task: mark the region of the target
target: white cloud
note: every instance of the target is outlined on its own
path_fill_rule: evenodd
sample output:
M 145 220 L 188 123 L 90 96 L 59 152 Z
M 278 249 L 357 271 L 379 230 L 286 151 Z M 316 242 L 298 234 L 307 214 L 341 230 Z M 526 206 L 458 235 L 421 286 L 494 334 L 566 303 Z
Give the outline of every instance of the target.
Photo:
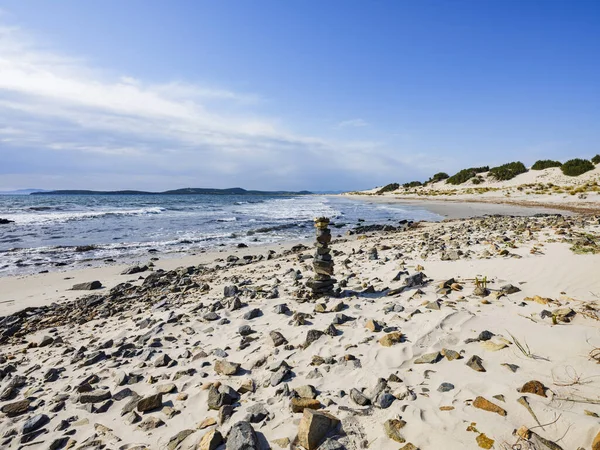
M 0 174 L 11 175 L 11 184 L 21 174 L 24 183 L 39 172 L 39 179 L 55 180 L 53 188 L 134 188 L 138 186 L 109 185 L 126 180 L 148 184 L 153 178 L 159 185 L 154 188 L 181 187 L 183 180 L 196 179 L 195 185 L 220 187 L 243 185 L 252 188 L 285 188 L 334 187 L 336 181 L 346 185 L 362 180 L 367 173 L 396 177 L 404 164 L 400 155 L 393 155 L 379 142 L 337 142 L 290 132 L 282 128 L 279 120 L 257 115 L 256 110 L 262 102 L 261 96 L 205 87 L 184 81 L 171 81 L 160 84 L 151 84 L 131 75 L 107 75 L 105 71 L 94 69 L 86 60 L 67 57 L 54 50 L 43 47 L 22 30 L 0 25 L 0 156 L 6 162 Z M 73 179 L 85 180 L 81 172 L 89 173 L 88 179 L 104 185 L 72 186 Z M 340 122 L 339 127 L 363 127 L 368 125 L 363 119 Z M 121 175 L 129 169 L 130 179 Z
M 337 124 L 337 128 L 360 128 L 369 126 L 369 123 L 362 119 L 358 118 L 356 119 L 346 120 L 341 122 Z

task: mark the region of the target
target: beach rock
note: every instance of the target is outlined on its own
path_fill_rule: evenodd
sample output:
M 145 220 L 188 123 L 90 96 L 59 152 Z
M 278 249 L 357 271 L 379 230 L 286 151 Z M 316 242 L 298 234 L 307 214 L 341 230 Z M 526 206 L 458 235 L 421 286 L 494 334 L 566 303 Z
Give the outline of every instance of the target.
M 390 419 L 383 423 L 385 432 L 388 437 L 396 442 L 400 443 L 404 443 L 406 442 L 405 438 L 401 435 L 400 430 L 406 425 L 405 421 L 397 419 Z
M 519 369 L 519 366 L 514 364 L 504 363 L 503 362 L 502 366 L 505 367 L 509 370 L 514 373 Z
M 248 336 L 254 332 L 250 326 L 248 325 L 243 325 L 239 327 L 238 332 L 241 336 Z
M 314 329 L 310 329 L 307 333 L 306 339 L 304 344 L 304 348 L 306 348 L 312 343 L 316 341 L 322 336 L 324 335 L 324 332 Z
M 247 409 L 247 415 L 245 419 L 251 423 L 259 423 L 269 417 L 269 412 L 266 408 L 264 404 L 260 403 L 256 403 Z
M 383 392 L 378 395 L 373 403 L 376 407 L 383 409 L 385 409 L 389 408 L 396 399 L 396 397 L 395 396 L 391 394 L 386 392 Z
M 271 331 L 269 334 L 273 342 L 275 347 L 276 347 L 287 344 L 288 342 L 285 338 L 280 332 L 276 331 Z
M 162 393 L 158 393 L 141 399 L 137 402 L 137 412 L 145 412 L 160 408 L 162 405 Z
M 254 308 L 243 315 L 243 318 L 246 320 L 251 320 L 260 316 L 262 316 L 262 312 L 260 309 L 256 308 Z
M 27 420 L 25 422 L 23 425 L 22 432 L 24 435 L 35 431 L 46 425 L 50 420 L 48 416 L 44 414 L 38 414 Z
M 311 385 L 302 385 L 302 386 L 295 387 L 294 390 L 299 397 L 304 398 L 308 398 L 312 399 L 316 398 L 317 394 L 315 387 Z
M 473 402 L 473 406 L 480 409 L 487 411 L 496 413 L 502 416 L 506 416 L 507 412 L 502 408 L 496 405 L 482 397 L 478 396 Z
M 424 284 L 425 279 L 425 275 L 421 272 L 418 272 L 414 274 L 405 278 L 404 283 L 404 285 L 408 288 L 416 287 L 421 286 Z
M 453 350 L 447 349 L 445 349 L 445 348 L 441 350 L 440 354 L 446 358 L 449 361 L 462 358 L 462 356 L 457 352 Z
M 237 286 L 233 285 L 228 285 L 230 286 L 225 286 L 224 289 L 223 293 L 224 297 L 234 297 L 239 292 Z
M 215 429 L 212 429 L 205 433 L 197 445 L 195 450 L 216 450 L 223 442 L 223 437 L 219 431 Z
M 474 355 L 467 361 L 466 365 L 476 371 L 481 372 L 486 372 L 485 368 L 484 368 L 482 359 L 478 356 Z
M 227 437 L 226 450 L 260 450 L 258 438 L 251 424 L 245 421 L 241 421 L 234 424 Z
M 102 288 L 102 283 L 99 281 L 91 281 L 93 282 L 88 282 L 76 284 L 72 286 L 71 290 L 96 290 Z
M 481 433 L 476 437 L 476 441 L 479 447 L 485 449 L 492 449 L 495 442 L 494 440 L 488 437 L 483 433 Z
M 12 223 L 14 223 L 14 221 L 8 219 L 0 218 L 0 225 L 6 225 Z
M 520 292 L 522 290 L 521 289 L 511 284 L 508 284 L 501 287 L 500 290 L 503 294 L 508 295 Z
M 4 405 L 1 409 L 1 412 L 5 414 L 9 417 L 14 417 L 18 416 L 27 412 L 29 408 L 30 402 L 28 399 L 23 400 Z
M 276 372 L 271 375 L 270 382 L 271 386 L 276 386 L 280 384 L 285 378 L 289 376 L 290 372 L 288 368 L 282 365 Z
M 154 416 L 150 416 L 138 425 L 139 428 L 144 431 L 149 431 L 155 429 L 164 425 L 165 424 L 163 420 L 159 418 Z
M 307 450 L 315 450 L 329 433 L 336 430 L 340 422 L 336 417 L 328 413 L 317 411 L 310 409 L 304 409 L 303 416 L 298 428 L 297 443 L 302 446 Z
M 158 368 L 162 367 L 166 367 L 173 360 L 166 353 L 162 353 L 164 354 L 159 355 L 154 362 L 154 367 Z
M 592 450 L 600 450 L 600 432 L 599 432 L 594 439 L 592 445 Z
M 370 319 L 372 320 L 368 320 L 365 325 L 365 328 L 372 332 L 377 332 L 381 331 L 382 327 L 382 326 L 378 321 L 374 320 Z
M 361 406 L 365 406 L 371 404 L 371 401 L 363 394 L 357 389 L 353 387 L 350 391 L 350 398 L 357 404 Z
M 166 449 L 167 450 L 175 450 L 180 444 L 180 443 L 193 433 L 195 432 L 195 430 L 187 429 L 185 429 L 170 438 L 167 444 Z
M 295 397 L 291 399 L 290 405 L 293 413 L 298 413 L 303 412 L 305 408 L 317 410 L 321 407 L 321 403 L 318 400 L 311 398 Z
M 137 265 L 139 266 L 133 266 L 128 268 L 121 272 L 121 275 L 131 275 L 144 272 L 149 268 L 145 265 L 141 266 Z
M 239 363 L 235 363 L 229 362 L 225 360 L 217 360 L 214 365 L 215 372 L 221 375 L 235 375 L 239 370 L 241 365 Z
M 234 413 L 234 407 L 231 405 L 223 405 L 219 408 L 217 417 L 219 425 L 223 425 Z
M 437 388 L 438 392 L 447 392 L 454 389 L 455 387 L 452 383 L 444 382 Z
M 425 354 L 418 358 L 414 361 L 414 364 L 433 364 L 438 362 L 442 357 L 440 353 L 441 352 L 435 352 L 433 353 Z
M 219 390 L 213 386 L 209 387 L 209 392 L 207 404 L 210 409 L 214 410 L 218 410 L 224 405 L 230 405 L 234 402 L 234 398 L 226 392 L 219 392 Z
M 382 346 L 389 347 L 401 342 L 403 338 L 403 334 L 400 332 L 391 332 L 382 337 L 379 341 L 379 342 Z
M 80 394 L 79 398 L 79 402 L 84 404 L 91 403 L 98 403 L 110 399 L 111 395 L 110 391 L 106 390 L 94 390 L 89 392 Z
M 524 384 L 518 391 L 522 393 L 529 393 L 537 395 L 544 397 L 547 397 L 545 392 L 547 388 L 540 382 L 536 380 L 532 380 Z

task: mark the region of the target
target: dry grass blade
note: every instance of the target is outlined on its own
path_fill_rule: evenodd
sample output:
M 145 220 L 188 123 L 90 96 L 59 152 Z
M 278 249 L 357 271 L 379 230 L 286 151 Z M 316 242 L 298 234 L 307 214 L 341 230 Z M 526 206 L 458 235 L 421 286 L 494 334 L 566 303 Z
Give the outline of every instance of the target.
M 549 359 L 544 357 L 543 357 L 533 354 L 526 342 L 523 344 L 513 335 L 509 332 L 508 332 L 516 346 L 523 355 L 528 358 L 536 360 L 540 360 L 549 361 Z

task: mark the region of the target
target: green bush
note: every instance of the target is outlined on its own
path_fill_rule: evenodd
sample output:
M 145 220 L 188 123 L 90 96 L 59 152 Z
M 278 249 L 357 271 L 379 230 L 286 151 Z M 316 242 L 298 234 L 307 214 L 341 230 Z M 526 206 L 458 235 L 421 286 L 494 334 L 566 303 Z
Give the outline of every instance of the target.
M 600 164 L 600 154 L 598 154 L 594 156 L 591 160 L 593 163 L 597 165 Z
M 390 192 L 399 189 L 400 185 L 397 183 L 391 183 L 383 187 L 376 192 L 376 194 L 382 194 L 386 192 Z
M 438 182 L 449 178 L 449 175 L 446 173 L 444 172 L 440 172 L 435 174 L 430 178 L 429 182 Z
M 471 180 L 473 184 L 477 185 L 481 183 L 483 181 L 482 178 L 477 177 L 473 177 L 475 178 L 471 178 L 473 179 Z
M 543 170 L 549 168 L 557 167 L 561 167 L 562 163 L 558 161 L 550 160 L 538 160 L 533 164 L 532 169 L 533 170 Z
M 595 168 L 594 164 L 591 161 L 577 158 L 568 161 L 563 164 L 561 168 L 564 175 L 571 176 L 578 176 Z
M 464 169 L 460 171 L 446 180 L 447 183 L 455 185 L 463 184 L 465 182 L 476 176 L 478 173 L 485 172 L 489 170 L 489 166 L 483 166 L 485 167 L 472 168 Z
M 423 184 L 419 181 L 410 181 L 412 182 L 405 183 L 404 182 L 403 187 L 407 189 L 409 188 L 422 186 Z
M 522 162 L 513 162 L 509 163 L 490 169 L 489 174 L 499 181 L 504 181 L 512 179 L 518 175 L 527 172 L 527 169 Z

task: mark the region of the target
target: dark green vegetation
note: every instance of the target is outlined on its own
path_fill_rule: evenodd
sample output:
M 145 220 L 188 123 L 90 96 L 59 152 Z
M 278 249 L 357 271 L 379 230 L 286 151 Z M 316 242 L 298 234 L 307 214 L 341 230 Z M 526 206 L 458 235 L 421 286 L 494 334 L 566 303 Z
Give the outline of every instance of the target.
M 412 182 L 404 183 L 403 186 L 406 189 L 414 187 L 418 187 L 423 185 L 424 184 L 419 181 L 410 181 Z
M 438 182 L 449 178 L 449 176 L 447 173 L 443 172 L 438 172 L 432 176 L 428 182 Z
M 519 161 L 515 162 L 512 162 L 490 169 L 489 174 L 499 181 L 504 181 L 509 180 L 515 177 L 520 174 L 527 172 L 527 169 L 523 163 Z
M 600 154 L 598 154 L 594 156 L 591 160 L 593 163 L 597 165 L 600 164 Z
M 489 166 L 480 167 L 464 169 L 460 171 L 454 175 L 448 178 L 446 182 L 450 184 L 457 185 L 462 184 L 467 181 L 474 177 L 479 173 L 486 172 L 489 170 Z
M 534 170 L 543 170 L 549 168 L 557 167 L 561 167 L 562 163 L 558 161 L 550 160 L 537 160 L 533 165 L 531 169 Z
M 383 187 L 376 192 L 376 194 L 380 195 L 386 192 L 391 192 L 396 190 L 399 189 L 400 185 L 397 183 L 391 183 Z
M 292 192 L 284 191 L 267 191 L 247 190 L 240 188 L 219 189 L 203 188 L 184 188 L 182 189 L 172 190 L 161 192 L 151 192 L 130 190 L 114 191 L 71 190 L 61 190 L 42 192 L 34 192 L 29 195 L 309 195 L 313 193 L 306 191 Z
M 564 175 L 571 176 L 578 176 L 595 168 L 594 164 L 588 160 L 576 158 L 568 161 L 563 164 L 561 168 Z

